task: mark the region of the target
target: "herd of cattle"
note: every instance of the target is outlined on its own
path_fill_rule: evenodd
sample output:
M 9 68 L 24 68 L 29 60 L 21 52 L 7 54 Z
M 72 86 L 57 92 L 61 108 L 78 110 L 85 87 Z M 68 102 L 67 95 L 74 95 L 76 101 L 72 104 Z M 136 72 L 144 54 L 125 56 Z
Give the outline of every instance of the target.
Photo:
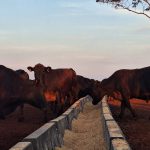
M 105 94 L 121 101 L 121 111 L 118 117 L 122 118 L 124 114 L 125 108 L 128 108 L 133 116 L 136 117 L 136 115 L 130 104 L 129 99 L 134 98 L 139 98 L 147 101 L 150 97 L 150 67 L 145 67 L 147 68 L 129 70 L 125 69 L 117 71 L 108 78 L 101 81 L 101 82 L 93 79 L 89 79 L 79 75 L 72 69 L 53 69 L 50 67 L 46 67 L 42 64 L 38 64 L 33 67 L 27 67 L 29 71 L 34 71 L 35 80 L 30 80 L 28 73 L 21 69 L 15 71 L 4 66 L 0 64 L 0 119 L 5 119 L 5 116 L 16 110 L 15 109 L 19 106 L 20 108 L 20 114 L 18 118 L 21 122 L 24 118 L 23 108 L 25 103 L 29 104 L 42 110 L 44 114 L 44 120 L 47 121 L 48 114 L 47 111 L 50 110 L 57 116 L 64 112 L 67 108 L 77 100 L 82 97 L 86 95 L 90 95 L 93 99 L 92 103 L 96 106 Z

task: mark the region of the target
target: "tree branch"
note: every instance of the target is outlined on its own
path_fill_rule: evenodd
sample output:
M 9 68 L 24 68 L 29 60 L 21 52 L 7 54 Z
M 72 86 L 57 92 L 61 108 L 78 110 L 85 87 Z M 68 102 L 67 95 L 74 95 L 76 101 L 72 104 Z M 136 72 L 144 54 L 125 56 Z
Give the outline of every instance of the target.
M 149 18 L 150 18 L 150 16 L 147 14 L 143 12 L 139 12 L 129 9 L 129 8 L 122 5 L 120 5 L 118 6 L 124 9 L 132 12 L 136 14 L 143 15 Z
M 96 2 L 107 3 L 112 5 L 116 7 L 114 8 L 121 8 L 127 10 L 136 14 L 143 15 L 150 19 L 150 0 L 96 0 Z M 139 10 L 134 10 L 133 8 L 137 8 Z

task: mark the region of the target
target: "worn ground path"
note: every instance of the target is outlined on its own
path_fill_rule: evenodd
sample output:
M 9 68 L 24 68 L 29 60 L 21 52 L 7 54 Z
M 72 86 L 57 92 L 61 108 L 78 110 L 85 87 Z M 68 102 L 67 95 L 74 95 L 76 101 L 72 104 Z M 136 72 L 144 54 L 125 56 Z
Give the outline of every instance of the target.
M 100 120 L 100 106 L 98 105 L 95 106 L 90 103 L 92 102 L 85 103 L 83 113 L 81 112 L 79 115 L 77 120 L 73 120 L 72 125 L 72 129 L 71 131 L 67 130 L 65 132 L 64 141 L 64 145 L 62 148 L 58 148 L 55 150 L 106 150 L 105 145 L 103 134 L 102 123 Z

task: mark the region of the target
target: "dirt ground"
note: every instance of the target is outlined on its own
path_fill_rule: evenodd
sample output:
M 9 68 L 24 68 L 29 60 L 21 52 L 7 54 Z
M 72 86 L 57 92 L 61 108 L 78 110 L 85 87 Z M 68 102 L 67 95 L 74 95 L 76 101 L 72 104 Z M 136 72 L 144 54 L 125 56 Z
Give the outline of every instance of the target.
M 7 150 L 14 145 L 19 141 L 20 141 L 25 137 L 37 129 L 44 124 L 43 119 L 43 114 L 40 110 L 35 108 L 28 105 L 25 105 L 24 112 L 25 119 L 24 122 L 20 122 L 16 121 L 18 120 L 19 109 L 18 109 L 13 113 L 8 116 L 7 116 L 5 120 L 0 120 L 0 150 Z M 49 119 L 51 119 L 50 117 Z
M 150 102 L 148 103 L 144 102 L 146 101 L 135 99 L 131 99 L 133 100 L 130 100 L 132 106 L 136 112 L 136 113 L 138 116 L 138 117 L 135 121 L 132 117 L 129 111 L 127 110 L 126 110 L 124 118 L 121 120 L 118 119 L 118 117 L 120 110 L 120 102 L 115 100 L 109 101 L 110 106 L 113 113 L 113 115 L 116 120 L 121 128 L 127 139 L 130 145 L 133 150 L 150 150 L 150 118 L 149 120 L 150 114 Z
M 93 106 L 90 102 L 85 104 L 83 113 L 80 113 L 78 119 L 73 121 L 72 125 L 72 129 L 71 131 L 67 130 L 65 131 L 64 142 L 64 146 L 61 148 L 57 148 L 57 150 L 104 150 L 106 149 L 105 146 L 103 135 L 102 124 L 100 121 L 100 107 L 99 105 L 95 106 Z
M 75 150 L 79 149 L 86 150 L 105 150 L 104 143 L 101 133 L 102 133 L 101 123 L 99 117 L 99 106 L 94 106 L 90 104 L 86 104 L 85 107 L 84 112 L 80 114 L 78 120 L 73 120 L 73 127 L 72 131 L 66 131 L 65 138 L 65 146 L 60 150 Z M 137 100 L 133 99 L 135 100 L 131 100 L 132 107 L 134 108 L 138 116 L 138 120 L 134 120 L 129 112 L 126 110 L 125 114 L 124 119 L 120 120 L 118 119 L 118 115 L 120 111 L 120 102 L 116 101 L 109 101 L 114 117 L 119 124 L 133 150 L 150 150 L 150 119 L 149 121 L 150 113 L 150 102 L 148 103 L 142 100 Z M 28 135 L 37 129 L 44 124 L 43 119 L 43 114 L 40 110 L 30 106 L 26 105 L 25 108 L 25 118 L 24 122 L 17 122 L 17 118 L 19 111 L 17 110 L 6 118 L 6 120 L 0 120 L 0 150 L 7 150 Z

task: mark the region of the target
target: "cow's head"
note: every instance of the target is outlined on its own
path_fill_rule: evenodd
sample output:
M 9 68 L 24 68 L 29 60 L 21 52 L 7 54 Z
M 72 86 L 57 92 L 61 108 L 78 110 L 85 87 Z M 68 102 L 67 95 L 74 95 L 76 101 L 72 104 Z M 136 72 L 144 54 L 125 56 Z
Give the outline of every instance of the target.
M 92 95 L 93 100 L 92 103 L 94 105 L 98 104 L 102 99 L 103 97 L 106 93 L 106 92 L 103 88 L 99 87 L 95 88 L 94 88 L 91 95 Z
M 33 67 L 30 66 L 26 68 L 30 71 L 34 71 L 35 81 L 36 85 L 40 84 L 40 85 L 44 86 L 45 85 L 44 81 L 45 77 L 45 73 L 47 73 L 51 71 L 51 67 L 45 67 L 45 66 L 41 64 L 37 64 Z
M 29 76 L 28 73 L 21 69 L 17 70 L 16 69 L 16 73 L 20 76 L 19 77 L 24 80 L 29 80 Z

